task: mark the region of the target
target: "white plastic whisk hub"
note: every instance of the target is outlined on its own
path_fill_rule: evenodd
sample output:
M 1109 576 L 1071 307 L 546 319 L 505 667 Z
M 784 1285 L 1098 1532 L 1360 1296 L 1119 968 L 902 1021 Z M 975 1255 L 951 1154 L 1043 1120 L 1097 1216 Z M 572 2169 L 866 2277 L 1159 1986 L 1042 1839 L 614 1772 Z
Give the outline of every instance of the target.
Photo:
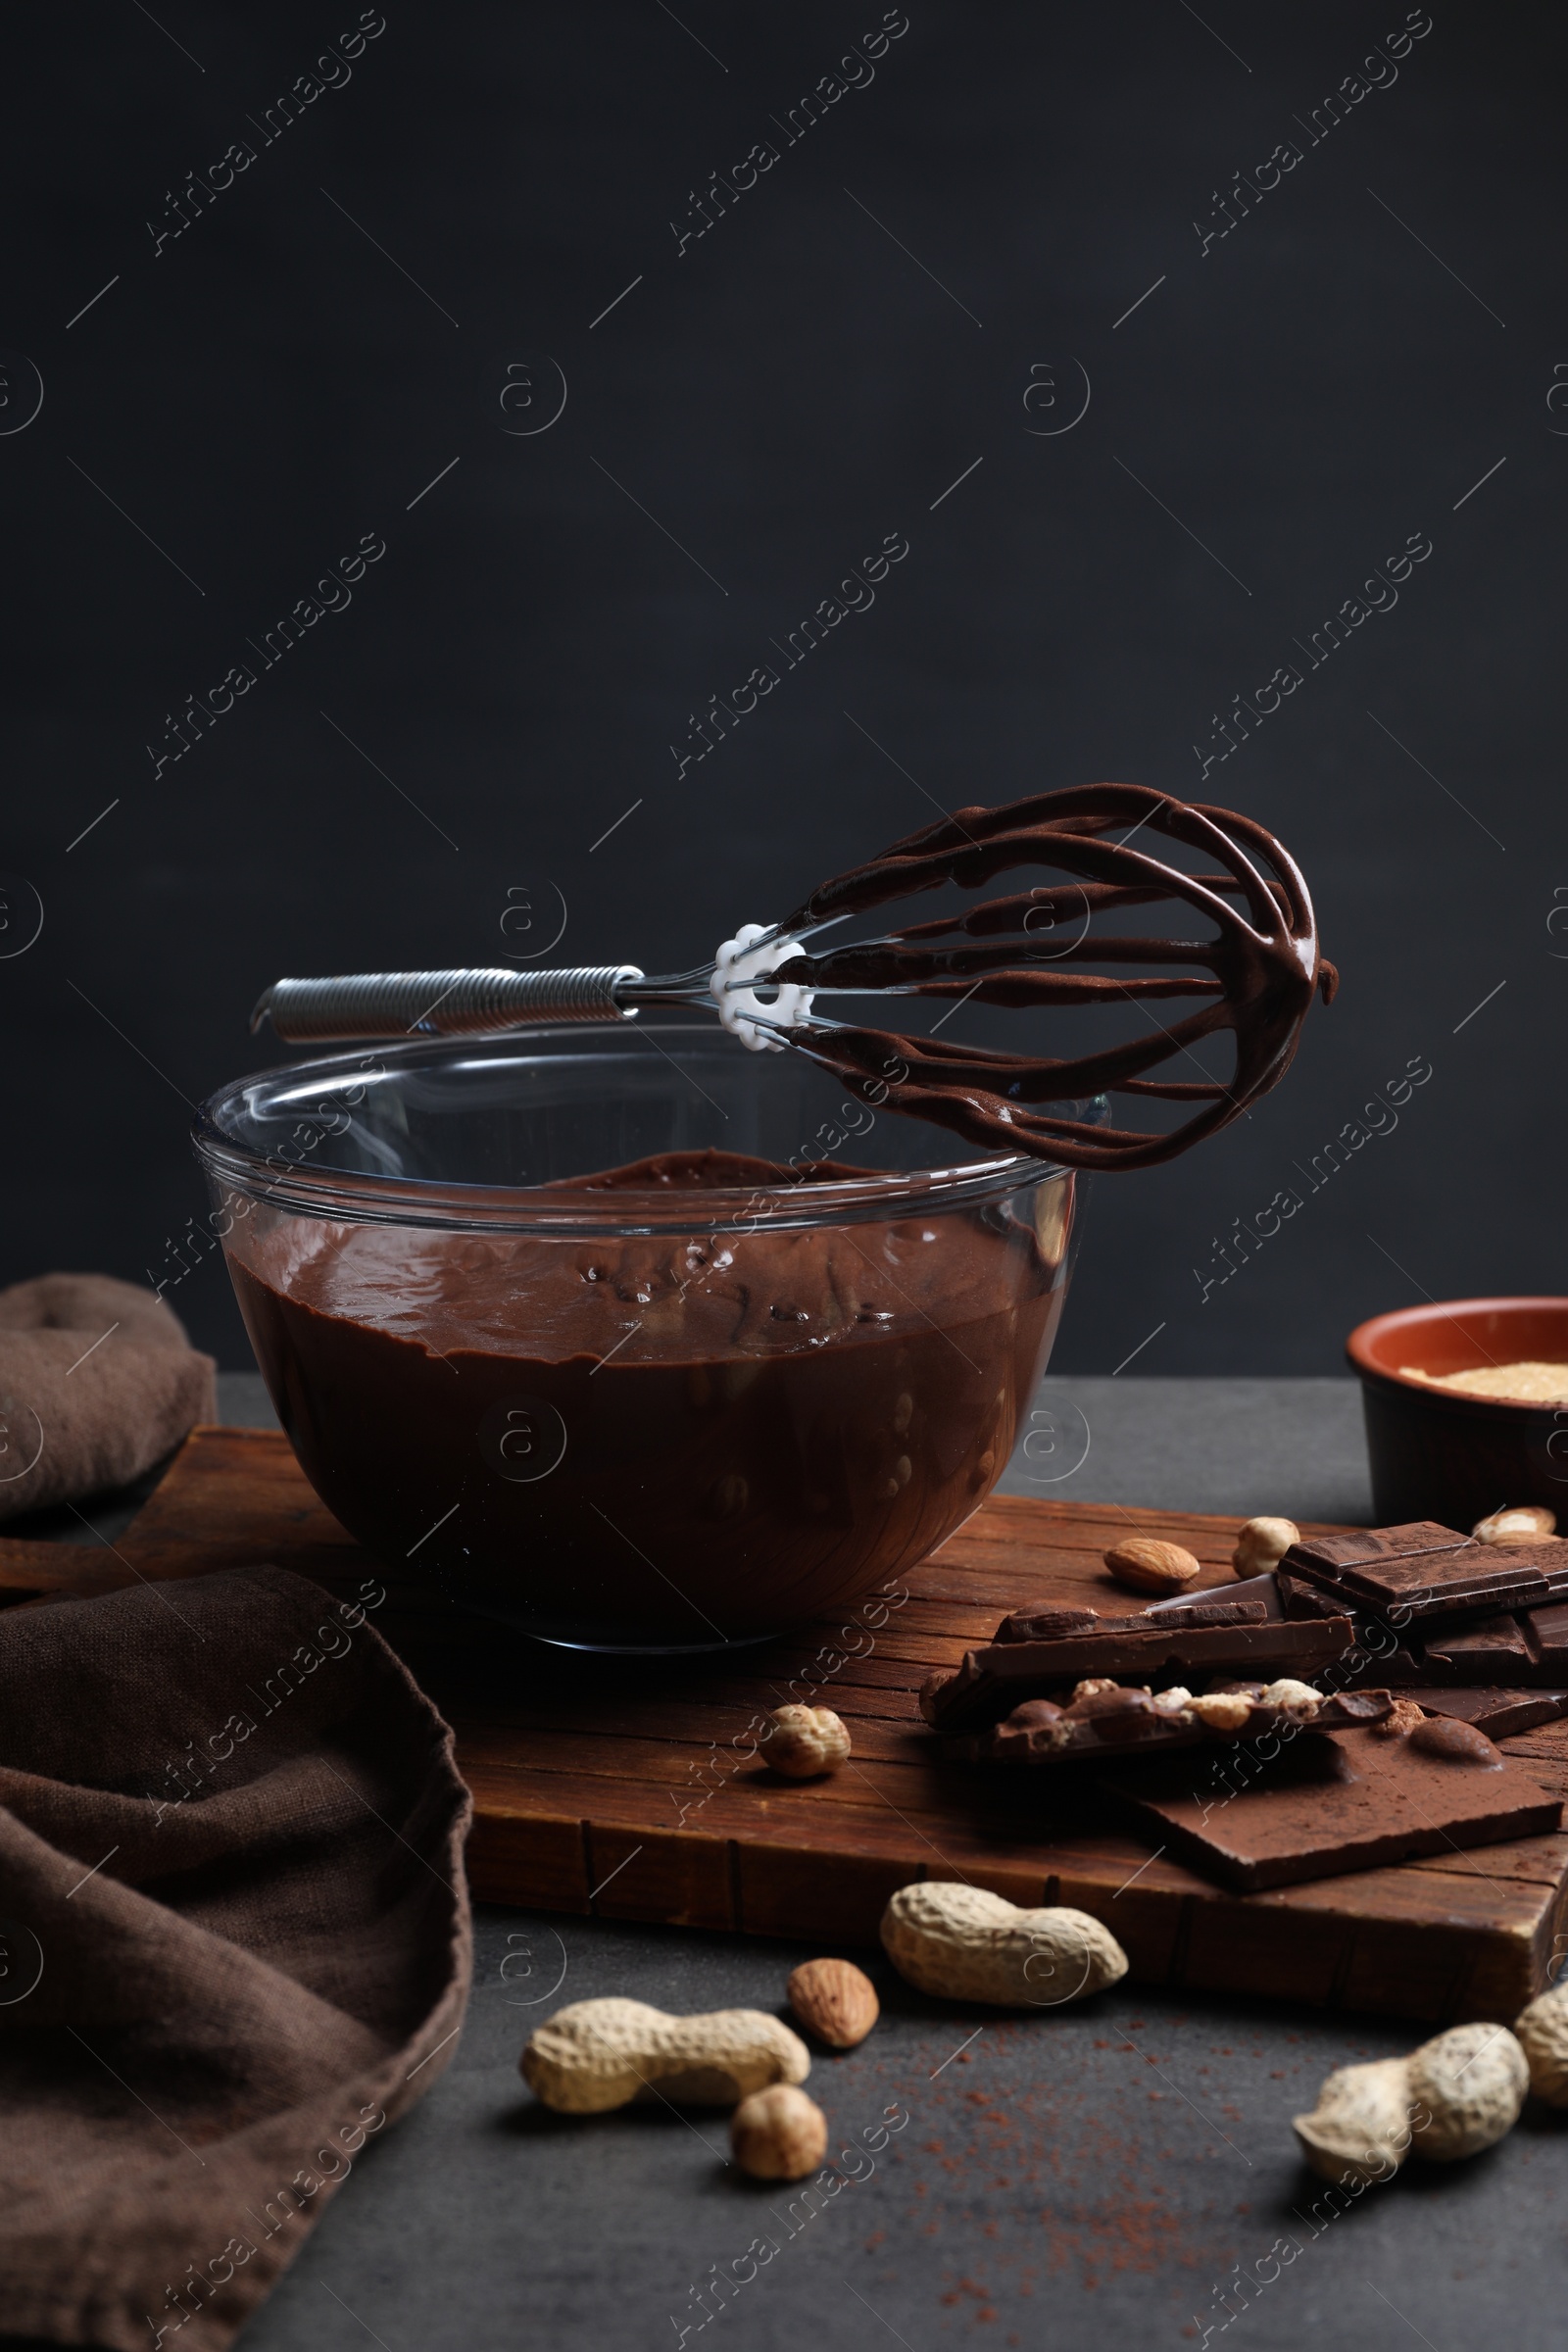
M 797 952 L 799 942 L 793 937 L 770 939 L 771 926 L 748 924 L 719 946 L 709 988 L 724 1027 L 751 1051 L 785 1051 L 784 1041 L 758 1022 L 782 1030 L 806 1024 L 810 1014 L 814 992 L 800 985 L 779 983 L 774 1002 L 760 1001 L 753 984 L 768 975 Z

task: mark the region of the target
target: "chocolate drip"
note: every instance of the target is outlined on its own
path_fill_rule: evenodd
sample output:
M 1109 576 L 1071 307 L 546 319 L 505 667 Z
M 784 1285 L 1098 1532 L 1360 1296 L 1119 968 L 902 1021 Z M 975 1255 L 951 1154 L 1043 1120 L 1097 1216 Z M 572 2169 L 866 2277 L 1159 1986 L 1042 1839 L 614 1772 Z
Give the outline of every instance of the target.
M 1200 999 L 1198 1009 L 1124 1044 L 1074 1057 L 1035 1057 L 847 1024 L 794 1028 L 788 1042 L 865 1098 L 956 1131 L 986 1151 L 1018 1152 L 1088 1170 L 1136 1167 L 1165 1161 L 1232 1122 L 1285 1074 L 1315 989 L 1331 1002 L 1339 975 L 1320 956 L 1312 906 L 1302 874 L 1281 844 L 1258 822 L 1220 808 L 1191 806 L 1142 786 L 1102 783 L 1039 796 L 1000 808 L 968 808 L 897 843 L 872 861 L 822 884 L 778 929 L 792 934 L 951 883 L 977 888 L 1004 870 L 1035 863 L 1070 874 L 1074 881 L 990 901 L 959 914 L 903 928 L 871 942 L 793 956 L 773 977 L 814 988 L 886 989 L 1021 1007 Z M 1180 902 L 1217 926 L 1215 939 L 1081 938 L 1042 957 L 1040 926 L 1112 910 L 1168 900 Z M 1171 1132 L 1108 1126 L 1032 1105 L 1076 1102 L 1102 1092 L 1202 1105 Z M 1235 1033 L 1235 1069 L 1229 1083 L 1149 1074 L 1223 1028 Z M 1126 827 L 1181 842 L 1212 858 L 1220 870 L 1190 874 L 1108 833 Z M 1063 967 L 1094 963 L 1192 966 L 1185 973 L 1120 977 Z

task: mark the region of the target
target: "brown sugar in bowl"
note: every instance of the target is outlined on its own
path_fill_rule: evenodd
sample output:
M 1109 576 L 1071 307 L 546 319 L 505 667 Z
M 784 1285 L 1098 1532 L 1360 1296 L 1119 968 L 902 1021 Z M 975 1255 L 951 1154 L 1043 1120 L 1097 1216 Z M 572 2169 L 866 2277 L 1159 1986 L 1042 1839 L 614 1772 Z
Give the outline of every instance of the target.
M 1387 1526 L 1427 1518 L 1464 1531 L 1498 1506 L 1544 1503 L 1568 1523 L 1568 1404 L 1515 1401 L 1442 1389 L 1406 1376 L 1406 1367 L 1437 1377 L 1487 1366 L 1538 1361 L 1568 1363 L 1568 1297 L 1507 1297 L 1430 1302 L 1374 1317 L 1351 1331 L 1346 1355 L 1360 1379 L 1372 1482 L 1374 1524 Z

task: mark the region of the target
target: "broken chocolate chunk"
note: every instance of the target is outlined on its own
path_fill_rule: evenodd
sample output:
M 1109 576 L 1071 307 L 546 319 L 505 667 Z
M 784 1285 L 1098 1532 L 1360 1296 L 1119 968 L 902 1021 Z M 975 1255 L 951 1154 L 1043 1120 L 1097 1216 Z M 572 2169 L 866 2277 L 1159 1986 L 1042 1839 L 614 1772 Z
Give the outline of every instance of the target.
M 1462 1621 L 1453 1628 L 1426 1633 L 1423 1645 L 1427 1667 L 1481 1674 L 1492 1670 L 1503 1675 L 1529 1668 L 1533 1662 L 1530 1645 L 1521 1624 L 1509 1614 Z
M 1215 1672 L 1266 1671 L 1269 1679 L 1287 1674 L 1308 1679 L 1337 1660 L 1351 1644 L 1351 1627 L 1344 1618 L 1286 1623 L 1263 1620 L 1187 1625 L 1164 1614 L 1151 1622 L 1148 1617 L 1102 1623 L 1096 1631 L 1054 1640 L 998 1643 L 966 1652 L 957 1671 L 940 1686 L 930 1677 L 921 1694 L 921 1711 L 937 1729 L 950 1733 L 1000 1720 L 1024 1698 L 1056 1694 L 1084 1676 L 1099 1675 L 1156 1683 L 1191 1682 Z
M 1306 1720 L 1297 1708 L 1250 1696 L 1263 1687 L 1252 1685 L 1247 1692 L 1250 1702 L 1236 1725 L 1223 1728 L 1204 1721 L 1189 1707 L 1163 1707 L 1158 1696 L 1140 1690 L 1101 1693 L 1062 1708 L 1043 1700 L 1027 1701 L 991 1730 L 945 1740 L 942 1752 L 953 1762 L 1029 1764 L 1080 1762 L 1090 1758 L 1109 1764 L 1115 1752 L 1182 1749 L 1222 1743 L 1230 1747 L 1268 1737 L 1293 1739 L 1309 1719 L 1315 1729 L 1375 1723 L 1394 1706 L 1388 1691 L 1363 1691 L 1321 1699 L 1316 1714 Z
M 1547 1690 L 1428 1687 L 1424 1685 L 1394 1691 L 1396 1702 L 1415 1701 L 1427 1714 L 1438 1714 L 1471 1722 L 1494 1741 L 1508 1738 L 1568 1714 L 1568 1690 Z
M 1396 1625 L 1431 1616 L 1484 1613 L 1545 1602 L 1568 1592 L 1568 1567 L 1559 1544 L 1484 1545 L 1467 1537 L 1430 1522 L 1298 1542 L 1286 1552 L 1280 1566 L 1286 1579 L 1314 1585 L 1349 1608 L 1377 1608 L 1391 1613 Z
M 1197 1606 L 1233 1606 L 1245 1602 L 1261 1603 L 1265 1618 L 1277 1619 L 1286 1613 L 1281 1607 L 1276 1577 L 1271 1571 L 1220 1586 L 1178 1594 L 1150 1604 L 1144 1614 L 1166 1622 L 1175 1610 Z
M 1099 1611 L 1092 1607 L 1075 1607 L 1065 1604 L 1043 1602 L 1014 1611 L 1003 1619 L 993 1638 L 998 1642 L 1038 1640 L 1090 1630 L 1100 1621 Z
M 1297 1567 L 1309 1576 L 1318 1568 L 1333 1574 L 1359 1563 L 1390 1560 L 1473 1547 L 1475 1539 L 1433 1522 L 1418 1522 L 1375 1530 L 1355 1530 L 1337 1536 L 1300 1540 L 1287 1550 L 1280 1564 L 1287 1572 Z
M 1275 1581 L 1282 1614 L 1289 1620 L 1314 1616 L 1330 1616 L 1343 1613 L 1344 1605 L 1316 1587 L 1283 1572 L 1276 1572 Z
M 1209 1598 L 1201 1596 L 1163 1603 L 1145 1613 L 1146 1618 L 1153 1619 L 1159 1628 L 1180 1629 L 1250 1624 L 1261 1625 L 1269 1621 L 1271 1614 L 1261 1599 Z M 1127 1620 L 1122 1623 L 1128 1627 L 1141 1621 Z
M 1100 1786 L 1138 1820 L 1141 1832 L 1223 1884 L 1250 1892 L 1557 1829 L 1562 1807 L 1514 1763 L 1423 1753 L 1414 1746 L 1418 1736 L 1380 1741 L 1372 1730 L 1305 1731 L 1238 1788 L 1221 1780 L 1218 1758 L 1194 1756 L 1139 1762 Z

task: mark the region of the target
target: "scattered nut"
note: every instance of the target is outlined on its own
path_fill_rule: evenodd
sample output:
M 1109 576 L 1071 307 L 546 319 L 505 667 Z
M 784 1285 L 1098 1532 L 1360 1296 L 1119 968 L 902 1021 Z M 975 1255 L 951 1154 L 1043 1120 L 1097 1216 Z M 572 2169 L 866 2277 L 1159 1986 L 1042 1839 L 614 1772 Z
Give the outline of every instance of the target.
M 789 1704 L 771 1711 L 763 1760 L 788 1779 L 805 1779 L 836 1772 L 851 1755 L 851 1736 L 839 1716 L 830 1709 Z
M 1162 1713 L 1178 1713 L 1191 1705 L 1192 1692 L 1180 1685 L 1170 1687 L 1153 1695 L 1153 1706 Z
M 1338 2182 L 1348 2173 L 1363 2183 L 1390 2178 L 1410 2151 L 1411 2139 L 1406 2059 L 1395 2058 L 1346 2067 L 1331 2074 L 1321 2086 L 1315 2111 L 1294 2118 L 1293 2125 L 1309 2167 L 1322 2178 Z
M 1290 1547 L 1299 1541 L 1299 1531 L 1294 1522 L 1282 1517 L 1261 1516 L 1250 1519 L 1242 1529 L 1232 1556 L 1232 1564 L 1238 1578 L 1249 1578 L 1276 1568 Z
M 1246 1725 L 1252 1711 L 1253 1701 L 1244 1692 L 1215 1692 L 1193 1697 L 1188 1702 L 1189 1710 L 1210 1730 L 1224 1732 L 1241 1730 Z
M 1376 1738 L 1391 1739 L 1406 1736 L 1419 1728 L 1427 1719 L 1424 1711 L 1418 1703 L 1403 1697 L 1395 1699 L 1389 1714 L 1371 1726 L 1373 1734 Z
M 949 1998 L 1004 2006 L 1053 2006 L 1093 1993 L 1120 1980 L 1129 1968 L 1126 1954 L 1106 1929 L 1094 1917 L 1072 1908 L 1020 1908 L 984 1889 L 955 1882 L 924 1882 L 901 1888 L 890 1900 L 881 1923 L 881 1941 L 900 1973 L 922 1991 Z
M 1518 2118 L 1529 2083 L 1529 2069 L 1522 2045 L 1506 2028 L 1479 2022 L 1453 2028 L 1418 2048 L 1407 2062 L 1408 2096 L 1416 2110 L 1415 2151 L 1426 2158 L 1447 2162 L 1476 2153 L 1499 2141 Z
M 1068 1704 L 1075 1705 L 1088 1699 L 1120 1690 L 1121 1686 L 1112 1678 L 1100 1677 L 1081 1680 L 1073 1689 Z
M 1477 2153 L 1500 2140 L 1518 2118 L 1531 2076 L 1524 2048 L 1506 2028 L 1479 2022 L 1454 2028 L 1424 2044 L 1407 2056 L 1339 2069 L 1324 2082 L 1315 2111 L 1293 2120 L 1308 2164 L 1324 2179 L 1339 2180 L 1348 2171 L 1363 2181 L 1390 2179 L 1410 2151 L 1430 2160 L 1447 2162 Z M 1568 2058 L 1568 2037 L 1560 2045 Z M 1563 2034 L 1567 2018 L 1555 2028 Z
M 828 2130 L 823 2112 L 805 2092 L 781 2082 L 749 2095 L 736 2109 L 729 2128 L 734 2158 L 743 2171 L 755 2179 L 794 2180 L 813 2171 L 822 2163 Z
M 1409 1743 L 1412 1748 L 1451 1761 L 1500 1766 L 1502 1759 L 1499 1749 L 1476 1726 L 1456 1718 L 1435 1715 L 1427 1718 L 1409 1733 Z
M 842 1959 L 822 1958 L 795 1967 L 787 1982 L 787 1996 L 803 2026 L 837 2050 L 854 2047 L 866 2037 L 879 2017 L 879 2003 L 874 1986 L 860 1969 Z
M 1504 1507 L 1480 1521 L 1471 1530 L 1473 1538 L 1487 1544 L 1530 1544 L 1555 1539 L 1556 1515 L 1549 1507 L 1536 1505 Z
M 1103 1552 L 1104 1565 L 1116 1583 L 1135 1592 L 1168 1595 L 1187 1591 L 1202 1573 L 1200 1562 L 1189 1551 L 1176 1544 L 1145 1538 L 1133 1538 Z
M 638 2001 L 614 1996 L 568 2004 L 537 2029 L 522 2052 L 519 2068 L 525 2082 L 546 2106 L 567 2113 L 604 2112 L 656 2093 L 673 2102 L 727 2106 L 771 2083 L 799 2083 L 809 2072 L 810 2056 L 801 2039 L 778 2020 L 756 2010 L 731 2010 L 678 2017 Z
M 1568 1986 L 1558 1985 L 1530 2003 L 1515 2022 L 1514 2034 L 1525 2054 L 1532 2090 L 1549 2105 L 1556 2107 L 1568 2106 Z
M 1264 1688 L 1260 1695 L 1260 1703 L 1277 1707 L 1289 1713 L 1306 1718 L 1315 1715 L 1322 1703 L 1321 1694 L 1312 1687 L 1293 1678 L 1283 1678 Z

